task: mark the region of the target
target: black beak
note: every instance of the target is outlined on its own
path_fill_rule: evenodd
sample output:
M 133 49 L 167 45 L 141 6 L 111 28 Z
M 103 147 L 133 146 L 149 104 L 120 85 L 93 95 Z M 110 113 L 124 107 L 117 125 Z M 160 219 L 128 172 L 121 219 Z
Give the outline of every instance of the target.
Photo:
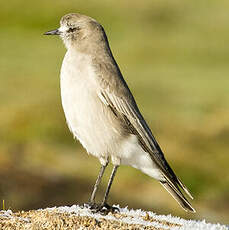
M 45 34 L 43 35 L 60 35 L 61 34 L 59 30 L 57 29 L 53 30 L 43 33 Z

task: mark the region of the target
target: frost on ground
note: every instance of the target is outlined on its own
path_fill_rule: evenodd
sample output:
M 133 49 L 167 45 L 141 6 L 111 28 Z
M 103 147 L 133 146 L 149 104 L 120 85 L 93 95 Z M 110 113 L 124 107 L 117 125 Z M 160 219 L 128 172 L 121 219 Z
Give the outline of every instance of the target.
M 152 212 L 147 212 L 140 210 L 129 210 L 126 208 L 121 208 L 117 206 L 121 211 L 117 213 L 104 215 L 97 213 L 92 213 L 88 208 L 76 205 L 69 207 L 58 207 L 36 210 L 25 212 L 23 211 L 15 213 L 9 210 L 7 211 L 0 211 L 0 229 L 6 230 L 17 229 L 23 230 L 31 229 L 38 230 L 49 229 L 51 230 L 56 229 L 60 230 L 81 229 L 131 229 L 135 230 L 146 229 L 154 229 L 158 230 L 171 229 L 173 230 L 178 229 L 182 229 L 216 230 L 229 230 L 229 228 L 223 225 L 206 223 L 205 220 L 199 221 L 182 219 L 178 217 L 173 217 L 170 215 L 166 216 L 162 215 L 157 215 Z

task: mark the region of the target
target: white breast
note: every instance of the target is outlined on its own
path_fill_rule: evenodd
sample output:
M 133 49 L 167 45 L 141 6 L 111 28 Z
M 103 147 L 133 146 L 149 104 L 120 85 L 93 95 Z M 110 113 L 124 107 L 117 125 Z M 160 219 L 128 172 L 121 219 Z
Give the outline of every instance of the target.
M 117 140 L 119 136 L 115 130 L 111 125 L 111 116 L 110 112 L 101 100 L 99 99 L 97 91 L 98 89 L 96 81 L 95 72 L 91 63 L 90 56 L 75 52 L 71 54 L 68 50 L 64 58 L 61 70 L 61 93 L 62 103 L 68 125 L 70 129 L 76 138 L 79 139 L 88 152 L 98 157 L 108 154 L 112 150 L 109 148 L 117 148 L 112 145 L 118 145 Z

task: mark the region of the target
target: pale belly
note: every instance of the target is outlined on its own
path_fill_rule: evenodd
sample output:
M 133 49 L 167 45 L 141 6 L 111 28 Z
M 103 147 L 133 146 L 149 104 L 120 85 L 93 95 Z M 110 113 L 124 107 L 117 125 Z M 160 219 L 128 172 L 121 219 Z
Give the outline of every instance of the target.
M 103 103 L 98 96 L 96 83 L 94 81 L 93 71 L 88 66 L 85 70 L 80 67 L 72 69 L 66 68 L 64 61 L 61 72 L 61 95 L 62 103 L 67 122 L 70 129 L 73 134 L 81 143 L 88 152 L 99 158 L 107 156 L 114 153 L 118 150 L 121 138 L 120 129 L 120 125 L 111 110 L 105 105 Z

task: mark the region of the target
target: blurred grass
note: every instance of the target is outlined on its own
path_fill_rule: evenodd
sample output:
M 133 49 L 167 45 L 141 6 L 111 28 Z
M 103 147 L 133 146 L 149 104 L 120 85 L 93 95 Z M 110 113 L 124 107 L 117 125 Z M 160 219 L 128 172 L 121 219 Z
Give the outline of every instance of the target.
M 5 205 L 15 210 L 36 208 L 87 201 L 99 168 L 98 160 L 88 156 L 78 142 L 74 141 L 66 126 L 60 100 L 59 85 L 59 71 L 65 50 L 59 39 L 42 36 L 45 31 L 56 28 L 61 16 L 69 12 L 80 12 L 95 18 L 104 25 L 115 57 L 138 103 L 140 108 L 162 147 L 168 160 L 179 176 L 191 190 L 195 198 L 193 203 L 197 211 L 196 216 L 184 213 L 170 196 L 152 179 L 129 167 L 121 167 L 115 180 L 110 197 L 111 201 L 132 207 L 153 210 L 159 213 L 170 213 L 188 218 L 205 218 L 210 221 L 220 221 L 228 224 L 229 208 L 229 175 L 228 170 L 229 108 L 228 77 L 229 45 L 229 27 L 228 1 L 224 0 L 177 1 L 160 0 L 131 1 L 131 3 L 123 1 L 82 1 L 48 1 L 42 0 L 38 2 L 12 0 L 7 2 L 0 1 L 0 99 L 0 198 L 5 200 Z M 109 179 L 108 171 L 104 179 Z

